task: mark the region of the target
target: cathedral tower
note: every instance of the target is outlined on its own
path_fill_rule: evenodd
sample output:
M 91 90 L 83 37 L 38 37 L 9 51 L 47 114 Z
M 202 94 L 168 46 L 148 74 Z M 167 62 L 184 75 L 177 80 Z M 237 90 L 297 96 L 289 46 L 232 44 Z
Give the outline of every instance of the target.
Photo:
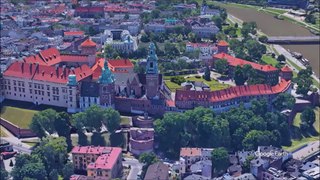
M 151 99 L 154 98 L 159 95 L 158 93 L 159 87 L 158 60 L 158 58 L 156 54 L 155 44 L 154 43 L 150 43 L 149 48 L 149 54 L 147 58 L 146 75 L 146 94 L 147 98 Z
M 102 69 L 101 75 L 99 78 L 100 89 L 99 87 L 100 94 L 100 103 L 102 106 L 109 107 L 114 107 L 115 86 L 114 81 L 114 76 L 110 70 L 108 66 L 108 63 L 105 59 L 104 66 Z

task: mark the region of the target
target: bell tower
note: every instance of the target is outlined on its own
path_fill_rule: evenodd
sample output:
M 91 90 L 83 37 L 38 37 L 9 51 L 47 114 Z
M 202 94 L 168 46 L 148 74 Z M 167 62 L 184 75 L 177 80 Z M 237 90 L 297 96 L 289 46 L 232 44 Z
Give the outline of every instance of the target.
M 115 86 L 114 81 L 114 76 L 110 70 L 108 66 L 108 63 L 105 59 L 104 66 L 102 69 L 101 76 L 100 75 L 99 79 L 100 89 L 99 87 L 100 94 L 100 105 L 106 107 L 114 107 Z
M 155 45 L 154 43 L 150 43 L 149 48 L 149 54 L 147 58 L 146 75 L 146 94 L 147 98 L 152 99 L 158 96 L 159 85 L 159 81 L 158 62 L 158 58 L 155 51 Z
M 68 89 L 68 104 L 67 110 L 69 113 L 73 113 L 77 112 L 77 86 L 76 75 L 72 74 L 68 76 L 68 85 L 67 83 Z

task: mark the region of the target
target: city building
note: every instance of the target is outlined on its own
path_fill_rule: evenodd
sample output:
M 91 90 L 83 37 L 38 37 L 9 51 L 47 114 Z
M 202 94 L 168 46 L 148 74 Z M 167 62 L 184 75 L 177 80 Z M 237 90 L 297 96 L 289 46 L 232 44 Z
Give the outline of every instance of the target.
M 196 171 L 200 168 L 201 173 L 203 173 L 207 177 L 211 176 L 211 172 L 210 175 L 207 169 L 210 164 L 208 164 L 206 160 L 211 160 L 211 153 L 213 149 L 205 148 L 189 148 L 185 147 L 180 149 L 180 173 L 183 174 L 192 172 L 191 167 L 193 164 L 193 170 Z M 196 165 L 197 162 L 201 162 L 197 164 Z
M 205 38 L 210 38 L 214 35 L 218 33 L 220 30 L 214 23 L 210 23 L 204 24 L 196 23 L 194 24 L 193 24 L 191 28 L 192 32 L 196 34 L 198 36 L 196 37 Z
M 103 33 L 106 37 L 105 45 L 111 45 L 113 49 L 114 49 L 119 52 L 131 53 L 137 50 L 138 47 L 137 44 L 136 40 L 131 36 L 128 30 L 122 30 L 119 38 L 116 38 L 118 37 L 113 35 L 113 31 L 109 30 L 107 30 Z
M 169 180 L 169 167 L 163 163 L 161 162 L 156 162 L 158 163 L 151 164 L 148 168 L 145 175 L 144 179 L 147 180 Z
M 221 53 L 220 53 L 213 55 L 213 63 L 212 61 L 210 65 L 212 65 L 216 60 L 223 59 L 227 60 L 229 65 L 228 71 L 228 75 L 233 78 L 235 69 L 236 66 L 240 66 L 242 67 L 245 65 L 249 65 L 254 69 L 256 70 L 258 76 L 266 81 L 267 84 L 276 85 L 279 81 L 279 70 L 276 68 L 270 65 L 263 65 L 256 63 L 248 61 L 238 58 L 232 56 L 223 52 Z M 219 48 L 222 49 L 222 48 L 223 47 Z
M 213 91 L 201 91 L 180 89 L 176 90 L 175 101 L 175 105 L 178 109 L 182 109 L 186 110 L 188 109 L 192 109 L 196 107 L 201 106 L 213 109 L 216 112 L 223 112 L 230 109 L 230 108 L 239 106 L 240 103 L 244 103 L 244 107 L 250 107 L 250 101 L 255 98 L 265 98 L 270 105 L 272 100 L 280 93 L 290 92 L 291 88 L 291 82 L 283 79 L 277 85 L 273 86 L 268 85 L 264 84 L 252 85 L 237 86 L 228 88 L 223 90 Z
M 87 179 L 102 180 L 110 180 L 119 177 L 122 171 L 122 149 L 118 147 L 108 147 L 80 146 L 76 146 L 71 150 L 72 156 L 72 161 L 76 172 L 83 171 L 87 171 Z
M 309 180 L 316 180 L 320 178 L 320 167 L 318 166 L 303 172 L 302 175 L 303 176 L 307 178 Z

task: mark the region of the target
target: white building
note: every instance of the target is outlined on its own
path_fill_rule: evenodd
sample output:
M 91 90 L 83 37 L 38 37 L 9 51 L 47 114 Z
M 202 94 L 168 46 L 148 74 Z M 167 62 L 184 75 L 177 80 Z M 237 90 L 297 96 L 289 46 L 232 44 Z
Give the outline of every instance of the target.
M 122 30 L 121 34 L 119 39 L 115 37 L 113 32 L 111 31 L 113 30 L 105 30 L 104 34 L 105 42 L 104 44 L 106 45 L 110 45 L 116 50 L 120 52 L 132 53 L 133 52 L 137 50 L 138 46 L 136 41 L 130 34 L 128 30 Z

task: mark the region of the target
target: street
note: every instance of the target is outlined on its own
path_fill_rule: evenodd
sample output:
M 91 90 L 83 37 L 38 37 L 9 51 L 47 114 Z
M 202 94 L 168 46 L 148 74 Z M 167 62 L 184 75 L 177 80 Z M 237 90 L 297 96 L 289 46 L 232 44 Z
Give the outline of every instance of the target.
M 138 175 L 140 175 L 142 170 L 143 165 L 136 159 L 130 158 L 125 158 L 124 157 L 125 161 L 123 161 L 123 165 L 126 166 L 130 166 L 131 168 L 129 174 L 127 178 L 127 180 L 139 180 Z

